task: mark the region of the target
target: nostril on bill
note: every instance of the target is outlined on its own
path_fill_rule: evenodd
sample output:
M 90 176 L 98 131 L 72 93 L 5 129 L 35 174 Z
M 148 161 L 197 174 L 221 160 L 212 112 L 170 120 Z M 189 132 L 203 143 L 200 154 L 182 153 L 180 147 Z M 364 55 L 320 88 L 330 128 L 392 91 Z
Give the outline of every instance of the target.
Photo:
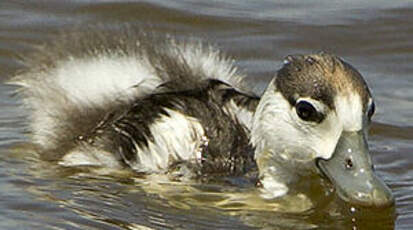
M 345 168 L 348 169 L 352 169 L 354 165 L 353 162 L 351 158 L 346 158 L 345 161 Z

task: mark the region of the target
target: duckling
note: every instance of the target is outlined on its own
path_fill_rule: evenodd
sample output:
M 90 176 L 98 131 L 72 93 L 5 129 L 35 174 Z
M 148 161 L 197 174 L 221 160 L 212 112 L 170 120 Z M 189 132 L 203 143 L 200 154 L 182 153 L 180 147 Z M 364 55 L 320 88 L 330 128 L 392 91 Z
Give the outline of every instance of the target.
M 395 202 L 389 189 L 375 174 L 368 151 L 367 132 L 374 110 L 374 102 L 366 83 L 360 73 L 352 66 L 338 57 L 327 53 L 288 56 L 262 95 L 258 95 L 249 90 L 244 80 L 245 76 L 233 65 L 233 61 L 211 46 L 194 40 L 179 42 L 171 38 L 160 37 L 130 30 L 116 32 L 116 37 L 109 32 L 89 32 L 66 36 L 50 46 L 39 48 L 35 55 L 23 58 L 27 69 L 14 77 L 13 82 L 21 87 L 18 92 L 23 96 L 24 105 L 31 110 L 30 125 L 33 142 L 38 146 L 40 157 L 67 166 L 87 165 L 119 168 L 128 167 L 139 173 L 167 173 L 179 171 L 183 168 L 193 177 L 241 176 L 256 170 L 263 197 L 270 199 L 285 196 L 302 175 L 316 175 L 329 178 L 343 200 L 365 206 L 387 206 Z

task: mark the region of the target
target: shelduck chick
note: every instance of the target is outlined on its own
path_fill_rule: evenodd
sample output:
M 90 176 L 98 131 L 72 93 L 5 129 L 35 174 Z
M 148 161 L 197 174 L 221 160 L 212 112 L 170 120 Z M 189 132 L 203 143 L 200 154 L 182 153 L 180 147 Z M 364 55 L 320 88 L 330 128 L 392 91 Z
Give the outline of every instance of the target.
M 15 77 L 13 82 L 21 87 L 19 91 L 23 97 L 24 103 L 31 111 L 30 124 L 34 142 L 39 146 L 39 153 L 44 159 L 57 161 L 61 164 L 70 166 L 83 165 L 114 167 L 128 167 L 141 173 L 170 173 L 184 168 L 192 177 L 239 176 L 255 171 L 264 197 L 275 198 L 287 194 L 292 186 L 300 177 L 311 175 L 325 176 L 332 182 L 342 200 L 365 206 L 387 206 L 393 204 L 394 200 L 388 187 L 374 174 L 367 144 L 367 130 L 374 112 L 374 103 L 370 92 L 360 73 L 348 63 L 333 55 L 324 53 L 289 56 L 284 60 L 284 64 L 271 81 L 261 97 L 248 90 L 243 81 L 245 77 L 233 66 L 232 62 L 213 47 L 194 41 L 179 42 L 169 38 L 161 38 L 128 29 L 116 33 L 116 37 L 106 32 L 92 32 L 67 36 L 50 46 L 38 49 L 35 55 L 25 58 L 27 70 Z

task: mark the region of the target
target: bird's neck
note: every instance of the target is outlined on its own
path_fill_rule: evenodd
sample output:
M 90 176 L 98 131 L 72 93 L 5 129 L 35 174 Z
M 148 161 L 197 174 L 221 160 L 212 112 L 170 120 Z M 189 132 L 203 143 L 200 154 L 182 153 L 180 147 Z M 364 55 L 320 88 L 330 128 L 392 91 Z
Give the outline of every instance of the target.
M 259 179 L 263 187 L 262 189 L 265 197 L 270 198 L 280 197 L 288 192 L 288 184 L 293 182 L 296 176 L 294 172 L 291 168 L 288 168 L 289 163 L 287 158 L 282 158 L 284 146 L 278 142 L 280 141 L 275 134 L 281 130 L 277 130 L 279 126 L 276 123 L 279 119 L 278 115 L 285 105 L 280 104 L 285 101 L 280 93 L 276 89 L 273 80 L 263 94 L 252 119 L 251 136 L 251 142 L 255 149 L 254 155 L 259 171 Z

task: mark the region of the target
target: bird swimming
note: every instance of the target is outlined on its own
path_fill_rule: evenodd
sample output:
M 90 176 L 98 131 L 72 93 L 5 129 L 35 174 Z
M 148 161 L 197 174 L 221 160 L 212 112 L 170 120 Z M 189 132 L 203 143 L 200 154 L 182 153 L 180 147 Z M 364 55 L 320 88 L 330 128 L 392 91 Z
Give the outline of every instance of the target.
M 52 44 L 38 48 L 34 55 L 22 58 L 27 69 L 15 75 L 12 82 L 20 87 L 17 92 L 22 96 L 25 107 L 30 109 L 30 127 L 32 138 L 42 158 L 67 166 L 98 166 L 118 168 L 128 168 L 141 173 L 173 173 L 196 178 L 227 176 L 241 176 L 255 170 L 264 197 L 271 199 L 286 195 L 302 175 L 316 175 L 328 178 L 344 201 L 365 206 L 387 206 L 395 202 L 390 190 L 375 173 L 369 154 L 367 141 L 368 129 L 375 107 L 369 88 L 361 75 L 355 68 L 335 55 L 324 53 L 286 56 L 282 67 L 278 70 L 262 95 L 253 93 L 243 80 L 245 76 L 233 65 L 233 61 L 213 47 L 194 40 L 180 42 L 168 37 L 160 37 L 125 29 L 113 34 L 101 31 L 68 34 Z

